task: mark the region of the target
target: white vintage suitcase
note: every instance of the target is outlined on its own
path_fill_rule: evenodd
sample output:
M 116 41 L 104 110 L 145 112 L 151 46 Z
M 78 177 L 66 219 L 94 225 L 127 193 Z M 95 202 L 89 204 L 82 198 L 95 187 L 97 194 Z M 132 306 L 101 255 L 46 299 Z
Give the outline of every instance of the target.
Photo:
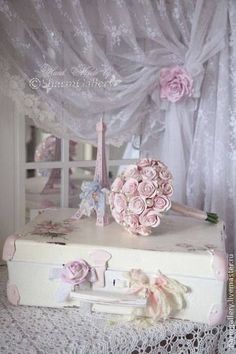
M 222 222 L 215 225 L 185 217 L 170 215 L 163 217 L 161 224 L 154 232 L 152 236 L 144 237 L 131 235 L 115 222 L 103 228 L 95 225 L 95 219 L 85 218 L 78 221 L 67 221 L 75 213 L 75 209 L 60 209 L 58 210 L 46 210 L 23 228 L 20 233 L 8 237 L 4 246 L 3 259 L 7 261 L 9 277 L 7 292 L 9 301 L 16 305 L 30 305 L 54 307 L 79 306 L 86 311 L 99 311 L 129 315 L 133 313 L 137 315 L 152 316 L 156 319 L 171 317 L 207 323 L 213 325 L 224 322 L 226 314 L 225 292 L 227 277 L 227 256 L 225 252 L 225 239 L 224 226 Z

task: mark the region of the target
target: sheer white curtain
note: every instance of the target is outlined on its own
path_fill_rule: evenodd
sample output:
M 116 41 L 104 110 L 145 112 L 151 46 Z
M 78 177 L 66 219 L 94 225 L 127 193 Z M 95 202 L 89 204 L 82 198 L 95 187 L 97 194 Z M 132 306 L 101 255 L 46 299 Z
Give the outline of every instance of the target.
M 206 72 L 203 83 L 200 101 L 196 117 L 196 127 L 192 144 L 190 165 L 188 170 L 187 187 L 188 203 L 207 210 L 215 210 L 225 220 L 226 224 L 228 239 L 228 248 L 231 252 L 235 246 L 236 230 L 236 1 L 230 1 L 228 11 L 228 24 L 227 29 L 226 44 L 224 48 L 220 53 L 209 60 L 206 67 Z
M 231 238 L 235 229 L 234 221 L 236 192 L 235 187 L 235 107 L 235 79 L 233 57 L 236 45 L 233 41 L 233 34 L 229 45 L 230 32 L 235 30 L 234 18 L 235 2 L 226 0 L 155 0 L 100 0 L 67 0 L 27 0 L 15 1 L 1 0 L 0 5 L 1 56 L 7 58 L 8 69 L 2 64 L 2 87 L 8 87 L 19 108 L 35 120 L 38 125 L 58 135 L 95 142 L 95 124 L 103 111 L 108 128 L 107 134 L 108 142 L 118 145 L 130 139 L 134 133 L 142 132 L 142 154 L 162 159 L 174 173 L 175 199 L 220 213 L 230 226 Z M 174 103 L 160 97 L 160 70 L 174 66 L 184 68 L 193 82 L 193 94 Z M 17 74 L 12 75 L 11 68 L 17 69 Z

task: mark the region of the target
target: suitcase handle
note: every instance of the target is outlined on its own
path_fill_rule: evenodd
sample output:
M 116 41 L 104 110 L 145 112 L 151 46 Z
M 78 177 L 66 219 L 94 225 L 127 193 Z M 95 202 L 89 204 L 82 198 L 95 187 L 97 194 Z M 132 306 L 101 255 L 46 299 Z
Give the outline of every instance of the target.
M 93 304 L 110 305 L 115 305 L 133 307 L 135 308 L 146 307 L 147 299 L 132 295 L 120 294 L 115 294 L 110 292 L 100 291 L 85 291 L 83 290 L 79 292 L 71 291 L 70 295 L 72 299 L 80 300 L 81 302 L 85 302 Z

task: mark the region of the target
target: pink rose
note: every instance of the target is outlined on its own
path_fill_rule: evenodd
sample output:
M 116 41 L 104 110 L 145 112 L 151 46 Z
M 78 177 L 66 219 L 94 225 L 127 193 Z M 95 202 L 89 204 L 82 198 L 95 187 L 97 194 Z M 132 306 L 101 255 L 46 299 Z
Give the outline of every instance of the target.
M 153 167 L 156 167 L 159 161 L 160 160 L 155 160 L 151 159 L 150 161 L 150 165 Z
M 123 186 L 122 191 L 122 192 L 126 194 L 133 195 L 133 197 L 136 193 L 138 188 L 138 182 L 137 180 L 133 178 L 129 178 L 125 183 Z
M 112 215 L 117 223 L 119 224 L 123 224 L 124 220 L 124 212 L 118 212 L 114 209 L 112 209 Z
M 113 182 L 111 186 L 111 190 L 114 192 L 120 192 L 123 186 L 123 180 L 119 177 L 117 177 Z
M 152 166 L 152 160 L 150 159 L 144 158 L 146 159 L 143 159 L 139 161 L 138 161 L 137 165 L 139 169 L 143 169 L 141 168 Z
M 162 191 L 164 195 L 169 196 L 171 196 L 173 193 L 173 188 L 171 184 L 167 182 L 166 183 L 162 183 L 161 186 Z
M 162 180 L 167 181 L 172 179 L 172 175 L 168 169 L 163 169 L 159 172 L 159 176 Z
M 157 167 L 158 171 L 161 171 L 162 169 L 166 170 L 167 168 L 167 167 L 164 163 L 159 160 L 157 160 Z
M 142 169 L 146 167 L 153 167 L 157 165 L 158 161 L 159 160 L 154 160 L 149 158 L 145 158 L 140 160 L 137 162 L 137 165 L 138 169 Z
M 138 216 L 131 214 L 124 216 L 124 221 L 127 226 L 133 228 L 131 229 L 136 229 L 139 225 L 139 220 Z
M 160 224 L 160 220 L 158 212 L 155 210 L 147 210 L 142 214 L 140 215 L 139 220 L 139 221 L 142 226 L 149 227 L 156 227 Z
M 151 167 L 144 167 L 141 172 L 144 179 L 152 180 L 156 178 L 157 176 L 157 172 L 155 168 Z
M 141 178 L 140 174 L 137 167 L 138 166 L 132 165 L 128 167 L 127 168 L 124 173 L 124 176 L 128 178 L 134 178 L 138 180 Z
M 143 198 L 139 196 L 134 196 L 136 197 L 131 198 L 129 202 L 129 209 L 131 213 L 137 214 L 141 214 L 146 208 L 146 206 L 145 202 Z
M 75 261 L 65 264 L 64 268 L 61 275 L 61 279 L 66 282 L 75 285 L 80 284 L 85 281 L 89 274 L 91 268 L 90 267 L 87 262 L 81 259 L 82 260 Z
M 162 196 L 158 196 L 154 197 L 153 204 L 154 205 L 154 209 L 156 209 L 160 212 L 166 211 L 170 209 L 171 205 L 170 199 L 163 195 Z
M 124 195 L 119 193 L 120 194 L 115 194 L 114 201 L 114 208 L 115 208 L 117 212 L 121 212 L 126 209 L 127 204 L 127 200 Z
M 145 180 L 139 184 L 138 189 L 139 192 L 141 196 L 148 198 L 153 197 L 156 193 L 156 187 L 153 183 L 152 181 Z
M 179 101 L 182 97 L 187 96 L 192 96 L 193 90 L 193 81 L 191 77 L 186 70 L 178 66 L 173 66 L 175 67 L 164 68 L 160 70 L 160 96 L 162 99 L 166 99 L 171 102 L 175 102 Z

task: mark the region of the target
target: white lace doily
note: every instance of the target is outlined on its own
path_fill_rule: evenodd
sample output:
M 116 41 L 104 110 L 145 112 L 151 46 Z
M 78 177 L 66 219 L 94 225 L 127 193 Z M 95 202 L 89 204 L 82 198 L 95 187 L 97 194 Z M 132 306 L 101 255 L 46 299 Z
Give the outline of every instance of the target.
M 89 316 L 83 316 L 77 308 L 57 309 L 21 306 L 16 307 L 8 303 L 6 296 L 6 286 L 7 274 L 6 267 L 0 267 L 0 354 L 7 354 L 105 354 L 139 354 L 143 353 L 156 354 L 172 353 L 177 354 L 188 354 L 196 353 L 203 354 L 236 354 L 236 331 L 234 325 L 234 339 L 228 325 L 208 328 L 206 325 L 193 323 L 188 321 L 174 320 L 165 321 L 156 325 L 144 328 L 137 323 L 129 323 L 116 316 L 97 314 Z

